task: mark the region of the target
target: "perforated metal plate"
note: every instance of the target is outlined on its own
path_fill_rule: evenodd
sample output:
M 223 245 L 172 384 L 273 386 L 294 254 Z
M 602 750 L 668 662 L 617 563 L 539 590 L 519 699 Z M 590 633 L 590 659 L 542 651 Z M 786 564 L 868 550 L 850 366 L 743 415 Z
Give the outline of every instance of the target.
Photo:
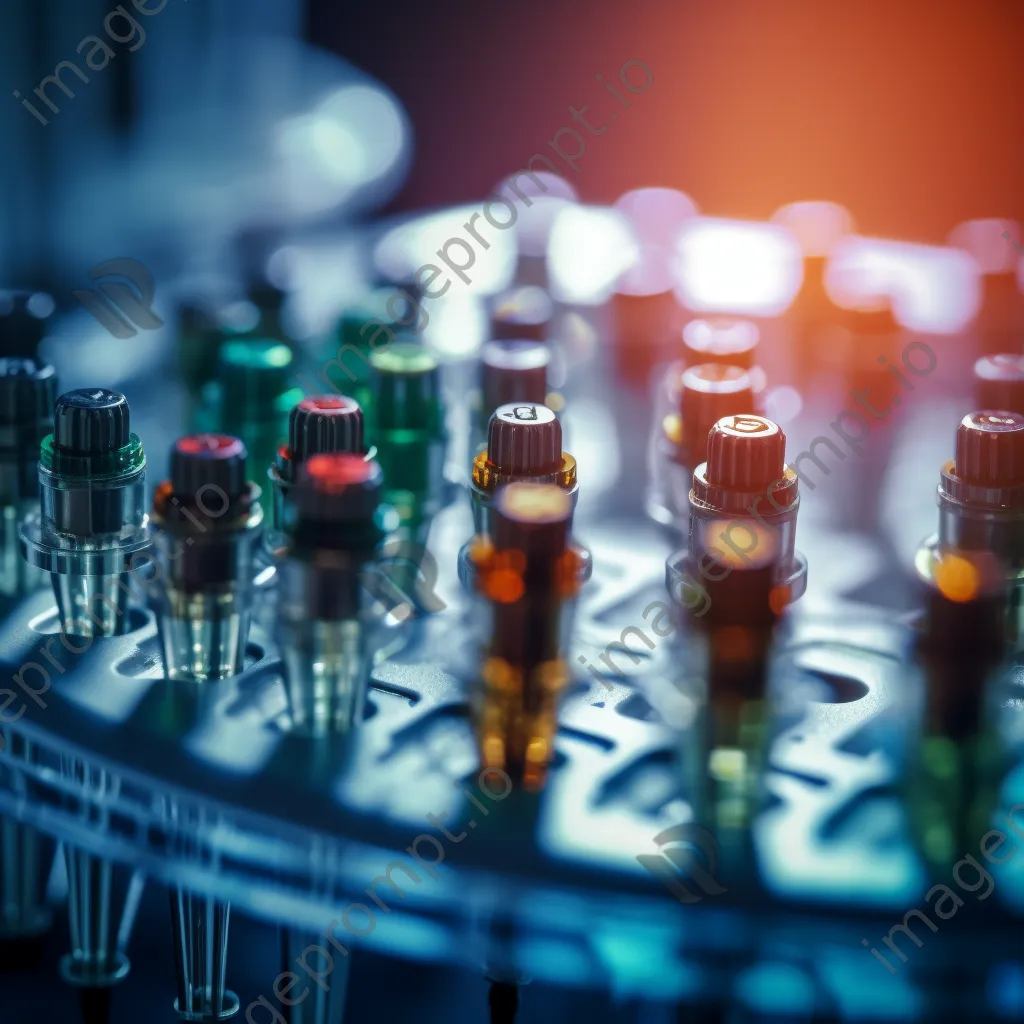
M 350 745 L 315 746 L 289 734 L 278 656 L 270 639 L 258 628 L 250 639 L 248 668 L 241 677 L 201 688 L 167 684 L 162 676 L 152 617 L 136 611 L 132 631 L 73 656 L 60 647 L 49 593 L 40 593 L 11 611 L 0 632 L 5 679 L 19 671 L 28 686 L 41 691 L 44 671 L 50 684 L 15 722 L 17 703 L 8 710 L 0 763 L 0 811 L 163 881 L 215 894 L 245 913 L 322 932 L 334 920 L 350 921 L 359 941 L 408 957 L 486 962 L 514 973 L 673 1000 L 733 989 L 754 1006 L 764 972 L 794 971 L 790 1010 L 809 1002 L 839 1012 L 891 1017 L 952 985 L 981 992 L 1019 926 L 1009 912 L 1024 901 L 1024 858 L 997 873 L 997 895 L 983 917 L 949 923 L 901 973 L 891 977 L 860 944 L 861 936 L 884 935 L 919 899 L 924 886 L 894 786 L 909 724 L 896 705 L 914 678 L 903 658 L 908 632 L 889 615 L 812 593 L 787 626 L 775 660 L 774 686 L 799 711 L 781 713 L 764 782 L 766 805 L 754 828 L 758 871 L 720 879 L 728 891 L 684 908 L 636 862 L 663 828 L 692 817 L 676 756 L 686 740 L 653 710 L 679 670 L 681 637 L 647 632 L 654 646 L 627 637 L 636 657 L 616 657 L 619 673 L 600 683 L 577 659 L 606 668 L 600 657 L 628 626 L 645 626 L 651 601 L 666 601 L 663 565 L 671 547 L 659 531 L 616 507 L 582 509 L 576 532 L 593 552 L 595 575 L 584 591 L 569 660 L 576 674 L 563 703 L 554 767 L 544 793 L 503 792 L 501 779 L 479 777 L 462 673 L 474 660 L 465 599 L 456 583 L 456 552 L 470 532 L 469 512 L 462 500 L 437 516 L 431 536 L 446 611 L 399 626 L 374 673 L 366 721 Z M 420 875 L 400 896 L 377 885 L 386 913 L 366 891 L 399 858 Z M 73 785 L 59 770 L 61 755 L 74 755 L 101 773 L 102 787 Z M 813 530 L 800 545 L 811 561 L 860 556 L 817 550 Z M 980 955 L 959 963 L 967 935 Z M 776 1011 L 790 997 L 775 986 Z

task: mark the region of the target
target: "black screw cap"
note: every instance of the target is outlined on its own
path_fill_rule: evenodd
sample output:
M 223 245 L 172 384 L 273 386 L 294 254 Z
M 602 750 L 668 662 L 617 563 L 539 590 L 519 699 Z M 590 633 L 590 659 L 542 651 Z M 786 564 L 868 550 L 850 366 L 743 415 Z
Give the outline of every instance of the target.
M 247 493 L 246 466 L 247 449 L 240 439 L 228 435 L 212 434 L 198 434 L 179 438 L 172 447 L 170 458 L 172 493 L 184 503 L 197 506 L 210 515 L 220 515 Z
M 41 433 L 46 434 L 53 414 L 57 388 L 57 377 L 54 368 L 49 365 L 39 365 L 32 359 L 4 358 L 0 360 L 0 425 L 30 428 L 37 424 L 48 425 Z
M 130 412 L 128 402 L 123 394 L 102 388 L 84 388 L 64 393 L 57 399 L 54 411 L 54 444 L 76 454 L 88 455 L 112 453 L 126 446 L 130 439 Z
M 293 493 L 299 521 L 325 524 L 367 522 L 373 518 L 381 499 L 383 484 L 383 473 L 378 463 L 353 454 L 322 454 L 312 456 L 300 469 L 297 483 Z
M 289 419 L 289 446 L 291 458 L 297 463 L 302 463 L 314 455 L 339 453 L 362 454 L 364 450 L 364 414 L 358 403 L 350 398 L 338 395 L 324 395 L 307 397 L 292 408 Z

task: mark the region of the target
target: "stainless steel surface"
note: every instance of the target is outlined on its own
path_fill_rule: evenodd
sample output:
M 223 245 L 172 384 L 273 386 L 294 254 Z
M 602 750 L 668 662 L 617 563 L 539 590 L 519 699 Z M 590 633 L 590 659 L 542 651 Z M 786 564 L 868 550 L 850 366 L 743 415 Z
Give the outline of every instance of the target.
M 175 1008 L 182 1020 L 189 1021 L 225 1020 L 234 1016 L 240 1007 L 237 996 L 226 988 L 225 980 L 230 910 L 228 906 L 208 897 L 189 894 L 180 889 L 174 889 L 169 894 L 174 947 L 177 990 Z
M 353 619 L 336 621 L 291 619 L 283 612 L 280 637 L 284 648 L 283 654 L 288 684 L 289 706 L 296 731 L 316 736 L 349 732 L 361 719 L 370 654 L 367 649 L 365 624 Z
M 127 612 L 133 592 L 131 588 L 132 578 L 130 573 L 102 576 L 54 573 L 51 578 L 56 599 L 61 632 L 64 637 L 63 643 L 72 653 L 77 645 L 70 642 L 67 637 L 93 638 L 120 635 L 130 628 Z
M 169 587 L 160 601 L 157 615 L 168 678 L 174 680 L 203 681 L 223 679 L 242 671 L 245 642 L 251 619 L 251 596 L 234 587 L 214 593 L 187 593 Z
M 289 1009 L 289 1024 L 343 1024 L 352 955 L 349 950 L 340 954 L 337 939 L 332 943 L 330 929 L 324 934 L 287 930 L 281 934 L 281 959 L 282 971 L 293 971 L 297 961 L 306 962 L 315 973 L 324 975 L 321 983 L 312 987 L 307 998 Z M 323 948 L 333 957 L 328 968 L 327 958 L 317 951 Z
M 68 886 L 68 915 L 72 951 L 61 960 L 61 974 L 70 984 L 84 988 L 104 988 L 122 981 L 131 967 L 124 950 L 131 932 L 144 882 L 140 872 L 130 871 L 106 858 L 97 856 L 91 849 L 73 846 L 69 837 L 64 848 Z M 120 778 L 73 755 L 61 754 L 61 779 L 69 790 L 75 790 L 102 804 L 119 790 Z M 84 830 L 95 824 L 87 804 L 80 804 L 80 814 L 75 815 L 78 828 Z
M 52 922 L 52 912 L 46 901 L 46 887 L 53 860 L 55 845 L 52 838 L 14 820 L 3 818 L 0 822 L 0 940 L 18 939 L 23 940 L 47 932 Z
M 0 596 L 7 598 L 31 592 L 47 582 L 46 574 L 44 570 L 28 563 L 22 555 L 20 547 L 20 525 L 30 510 L 39 504 L 26 502 L 19 505 L 10 505 L 0 506 Z

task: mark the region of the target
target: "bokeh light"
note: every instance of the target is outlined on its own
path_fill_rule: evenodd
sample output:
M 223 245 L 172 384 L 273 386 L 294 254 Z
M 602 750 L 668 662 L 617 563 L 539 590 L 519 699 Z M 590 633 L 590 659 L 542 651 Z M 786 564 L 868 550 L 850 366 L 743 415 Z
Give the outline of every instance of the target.
M 516 204 L 519 214 L 515 227 L 515 233 L 520 254 L 527 256 L 542 256 L 546 254 L 553 221 L 564 208 L 577 202 L 578 196 L 572 185 L 563 178 L 549 172 L 537 171 L 531 174 L 521 174 L 511 175 L 502 180 L 495 189 L 495 193 Z
M 950 245 L 968 252 L 976 261 L 982 274 L 996 274 L 1013 272 L 1017 259 L 1017 251 L 1013 244 L 1021 245 L 1020 225 L 1012 220 L 993 218 L 969 220 L 958 225 L 950 233 L 948 241 Z
M 881 297 L 889 299 L 895 316 L 905 328 L 925 333 L 953 334 L 968 325 L 978 310 L 980 295 L 978 264 L 966 253 L 952 248 L 916 244 L 857 236 L 852 236 L 839 243 L 827 267 L 825 282 L 829 294 L 838 305 L 853 308 Z
M 374 248 L 374 263 L 383 276 L 392 281 L 410 281 L 421 266 L 431 264 L 441 268 L 449 277 L 451 284 L 448 294 L 457 289 L 481 295 L 492 294 L 508 287 L 512 281 L 518 254 L 514 232 L 496 229 L 478 216 L 476 226 L 491 246 L 485 250 L 466 233 L 465 225 L 475 214 L 480 215 L 484 205 L 483 201 L 424 214 L 405 221 L 385 233 Z M 452 239 L 461 240 L 469 249 L 454 245 L 449 249 L 452 259 L 467 266 L 464 273 L 471 280 L 468 285 L 448 270 L 438 253 Z M 444 286 L 439 277 L 433 286 L 434 291 Z
M 771 222 L 787 229 L 797 238 L 805 257 L 824 257 L 830 255 L 840 240 L 855 231 L 852 215 L 844 207 L 836 203 L 825 201 L 802 201 L 788 204 L 776 211 L 771 218 Z
M 638 251 L 637 261 L 623 273 L 617 287 L 618 292 L 631 295 L 654 295 L 669 291 L 673 286 L 671 262 L 674 243 L 682 225 L 698 213 L 697 206 L 690 197 L 679 191 L 667 188 L 653 187 L 637 189 L 626 193 L 616 201 L 615 208 L 625 216 L 630 225 Z
M 548 266 L 553 296 L 564 302 L 585 305 L 596 305 L 608 300 L 622 272 L 636 261 L 639 250 L 628 221 L 620 212 L 609 207 L 569 206 L 560 212 L 553 225 L 548 252 Z
M 732 312 L 766 316 L 780 315 L 794 299 L 802 280 L 802 252 L 796 239 L 788 230 L 772 225 L 716 218 L 695 218 L 685 224 L 675 242 L 673 264 L 676 294 L 685 306 L 697 312 Z
M 346 86 L 334 92 L 310 112 L 284 120 L 278 127 L 277 143 L 288 204 L 296 213 L 305 214 L 327 211 L 342 202 L 358 189 L 368 186 L 394 168 L 407 146 L 408 132 L 403 115 L 397 103 L 380 88 L 361 84 Z

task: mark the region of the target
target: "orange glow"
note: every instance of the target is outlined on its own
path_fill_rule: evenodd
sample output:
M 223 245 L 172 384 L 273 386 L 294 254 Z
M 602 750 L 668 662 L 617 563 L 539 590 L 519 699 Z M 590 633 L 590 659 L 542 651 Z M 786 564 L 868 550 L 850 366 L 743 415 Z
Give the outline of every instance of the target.
M 570 500 L 563 490 L 555 485 L 523 483 L 512 483 L 506 489 L 501 500 L 502 510 L 507 514 L 525 522 L 538 522 L 566 517 L 570 510 Z
M 792 588 L 788 585 L 783 586 L 776 586 L 772 590 L 769 597 L 769 606 L 774 614 L 781 616 L 792 600 Z
M 521 574 L 524 572 L 526 563 L 525 556 L 523 552 L 517 549 L 509 549 L 496 552 L 494 558 L 494 568 L 499 570 L 506 569 Z
M 578 588 L 578 577 L 581 561 L 579 556 L 573 549 L 568 549 L 557 559 L 554 570 L 554 589 L 556 594 L 561 597 L 569 597 L 575 595 Z
M 165 503 L 169 498 L 173 492 L 173 484 L 168 480 L 159 484 L 155 490 L 154 499 L 154 505 Z
M 663 430 L 665 437 L 675 444 L 681 444 L 683 434 L 681 421 L 679 416 L 675 414 L 669 414 L 663 418 Z
M 714 549 L 717 562 L 732 569 L 754 568 L 766 565 L 776 556 L 779 542 L 775 531 L 761 526 L 752 518 L 745 517 L 736 519 L 720 519 L 709 522 L 705 528 L 703 544 L 708 551 Z
M 941 593 L 949 600 L 960 603 L 970 601 L 976 597 L 980 588 L 981 578 L 977 568 L 968 559 L 955 555 L 947 555 L 937 561 L 935 568 L 935 581 Z
M 521 692 L 522 687 L 522 674 L 519 669 L 511 665 L 505 659 L 497 657 L 490 657 L 485 662 L 482 669 L 482 678 L 488 688 L 502 693 L 507 696 Z M 497 712 L 500 708 L 494 707 L 492 711 Z
M 506 764 L 504 743 L 500 736 L 490 733 L 484 737 L 482 744 L 483 762 L 489 765 L 498 767 L 502 767 Z
M 488 536 L 484 534 L 476 534 L 472 540 L 469 551 L 470 558 L 477 564 L 481 564 L 490 558 L 493 552 L 493 545 Z
M 375 472 L 379 472 L 375 463 L 366 461 L 362 456 L 345 453 L 313 455 L 305 464 L 306 473 L 315 483 L 319 492 L 327 494 L 340 494 L 349 486 L 362 484 L 370 480 Z
M 714 637 L 715 655 L 724 662 L 739 662 L 751 659 L 754 654 L 754 647 L 751 633 L 748 629 L 738 626 L 729 626 L 718 630 Z
M 484 588 L 486 596 L 499 603 L 508 604 L 518 601 L 524 593 L 524 583 L 521 575 L 510 568 L 502 568 L 488 572 L 484 579 Z

